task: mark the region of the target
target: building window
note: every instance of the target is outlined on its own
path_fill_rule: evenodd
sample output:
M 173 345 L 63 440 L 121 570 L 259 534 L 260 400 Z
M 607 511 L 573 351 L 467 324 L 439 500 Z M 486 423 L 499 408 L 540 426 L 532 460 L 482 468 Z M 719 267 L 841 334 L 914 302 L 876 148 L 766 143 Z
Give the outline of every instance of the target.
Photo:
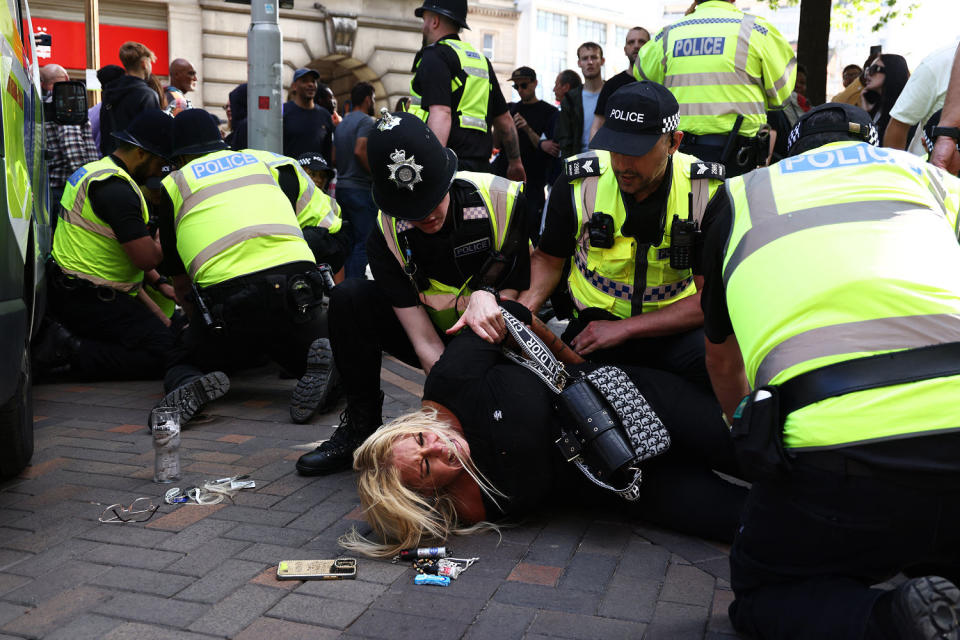
M 494 58 L 494 35 L 490 33 L 483 33 L 483 55 L 492 61 Z
M 605 23 L 579 18 L 578 19 L 578 29 L 580 42 L 594 41 L 604 47 L 606 46 L 607 25 Z
M 553 102 L 552 88 L 554 79 L 559 72 L 569 67 L 570 49 L 568 38 L 568 16 L 560 14 L 537 10 L 537 27 L 539 35 L 544 38 L 543 45 L 536 48 L 535 69 L 540 80 L 537 89 L 537 95 L 541 98 L 547 97 L 549 102 Z
M 620 26 L 616 26 L 615 31 L 615 36 L 616 40 L 615 44 L 625 43 L 628 34 L 630 29 L 625 27 Z

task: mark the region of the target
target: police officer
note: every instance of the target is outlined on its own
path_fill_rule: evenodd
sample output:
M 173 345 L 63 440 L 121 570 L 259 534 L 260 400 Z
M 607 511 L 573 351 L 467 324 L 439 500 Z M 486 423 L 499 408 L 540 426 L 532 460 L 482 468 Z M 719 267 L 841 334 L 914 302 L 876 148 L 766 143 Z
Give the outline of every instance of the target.
M 330 339 L 347 402 L 345 417 L 331 438 L 297 461 L 297 470 L 304 475 L 326 474 L 351 468 L 353 450 L 381 424 L 383 395 L 379 390 L 382 350 L 428 372 L 443 351 L 446 340 L 466 325 L 491 343 L 506 334 L 496 297 L 513 297 L 529 283 L 529 257 L 525 233 L 526 204 L 521 184 L 485 173 L 458 172 L 456 154 L 442 146 L 430 129 L 416 117 L 408 113 L 390 114 L 384 110 L 368 139 L 368 154 L 373 182 L 372 194 L 379 208 L 378 229 L 368 238 L 367 253 L 374 280 L 347 279 L 332 291 L 329 312 Z
M 146 201 L 138 185 L 159 174 L 170 149 L 171 118 L 159 110 L 147 110 L 134 119 L 125 131 L 112 133 L 116 147 L 111 155 L 78 168 L 68 179 L 61 202 L 60 221 L 54 237 L 52 260 L 48 263 L 50 315 L 59 321 L 50 321 L 34 350 L 34 362 L 39 374 L 66 374 L 79 379 L 130 379 L 159 377 L 163 373 L 164 358 L 174 339 L 171 333 L 138 297 L 147 297 L 142 291 L 145 269 L 155 279 L 159 278 L 154 269 L 162 258 L 161 248 L 148 229 L 149 212 Z
M 796 77 L 796 60 L 790 43 L 765 19 L 744 13 L 733 6 L 735 0 L 696 0 L 696 8 L 693 13 L 664 28 L 640 51 L 635 63 L 634 74 L 637 79 L 659 82 L 671 90 L 680 104 L 680 130 L 686 133 L 680 150 L 704 160 L 722 162 L 726 167 L 728 177 L 738 175 L 757 167 L 768 155 L 768 140 L 758 137 L 759 128 L 766 123 L 766 111 L 782 109 L 793 90 Z
M 960 388 L 957 345 L 960 339 L 960 249 L 957 239 L 960 181 L 907 152 L 877 148 L 877 132 L 869 116 L 858 107 L 830 102 L 803 115 L 790 135 L 788 157 L 774 165 L 728 181 L 705 213 L 703 301 L 709 371 L 723 409 L 734 420 L 733 433 L 742 468 L 755 478 L 731 553 L 731 579 L 735 597 L 729 613 L 737 631 L 763 638 L 957 638 L 960 591 L 949 580 L 960 581 L 960 434 L 955 406 Z M 913 578 L 891 592 L 869 587 L 902 571 Z
M 520 156 L 518 133 L 499 86 L 491 63 L 471 45 L 461 40 L 458 35 L 463 28 L 469 28 L 466 22 L 467 0 L 424 0 L 424 4 L 415 10 L 415 15 L 423 20 L 424 47 L 416 54 L 412 70 L 410 112 L 425 120 L 442 144 L 454 150 L 457 155 L 459 169 L 469 171 L 488 171 L 493 142 L 490 130 L 491 124 L 497 134 L 499 147 L 506 153 L 508 160 L 507 178 L 523 182 L 525 175 Z
M 165 269 L 172 274 L 179 299 L 191 302 L 192 319 L 171 354 L 164 382 L 167 394 L 160 403 L 178 408 L 185 423 L 207 402 L 222 396 L 229 389 L 229 380 L 222 370 L 238 369 L 259 362 L 264 354 L 298 377 L 306 372 L 308 350 L 322 333 L 316 306 L 322 294 L 322 284 L 313 255 L 298 224 L 294 208 L 297 192 L 284 193 L 270 167 L 252 154 L 229 151 L 211 114 L 197 108 L 179 113 L 174 120 L 174 156 L 181 167 L 162 181 L 166 195 L 166 211 L 161 210 L 161 239 L 166 250 Z
M 676 130 L 678 103 L 665 87 L 652 82 L 626 84 L 609 98 L 605 122 L 591 142 L 592 151 L 567 159 L 564 172 L 551 193 L 541 237 L 531 262 L 531 287 L 519 300 L 535 312 L 561 281 L 565 268 L 569 269 L 568 286 L 576 311 L 563 336 L 579 354 L 598 362 L 645 365 L 674 372 L 709 388 L 703 361 L 702 314 L 699 303 L 698 284 L 692 273 L 689 248 L 697 236 L 689 217 L 698 218 L 723 177 L 722 165 L 702 162 L 677 150 L 684 135 Z

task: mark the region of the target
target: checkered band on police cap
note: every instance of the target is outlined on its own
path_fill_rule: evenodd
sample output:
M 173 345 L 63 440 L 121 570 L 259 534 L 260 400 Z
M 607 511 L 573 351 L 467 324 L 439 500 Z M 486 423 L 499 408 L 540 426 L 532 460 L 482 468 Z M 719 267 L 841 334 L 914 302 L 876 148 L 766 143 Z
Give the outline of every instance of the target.
M 818 133 L 829 132 L 845 132 L 853 139 L 864 141 L 873 146 L 879 146 L 879 134 L 875 124 L 866 117 L 866 113 L 855 121 L 851 116 L 851 110 L 858 108 L 840 104 L 829 103 L 815 108 L 800 118 L 788 136 L 787 143 L 788 152 L 797 143 L 800 138 Z M 810 116 L 817 112 L 829 109 L 842 109 L 849 120 L 845 129 L 838 125 L 831 125 L 811 126 L 807 124 Z
M 668 133 L 678 130 L 680 117 L 679 113 L 676 113 L 663 119 L 663 124 L 662 133 Z

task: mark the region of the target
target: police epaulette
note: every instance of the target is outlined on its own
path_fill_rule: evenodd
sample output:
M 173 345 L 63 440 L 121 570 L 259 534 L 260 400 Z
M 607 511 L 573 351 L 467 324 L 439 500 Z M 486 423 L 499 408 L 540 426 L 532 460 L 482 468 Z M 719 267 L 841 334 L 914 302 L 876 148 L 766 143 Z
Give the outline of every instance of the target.
M 595 155 L 588 156 L 578 156 L 568 159 L 565 164 L 565 176 L 570 180 L 601 175 L 600 159 Z
M 690 179 L 708 179 L 725 180 L 725 165 L 715 162 L 698 162 L 691 163 Z

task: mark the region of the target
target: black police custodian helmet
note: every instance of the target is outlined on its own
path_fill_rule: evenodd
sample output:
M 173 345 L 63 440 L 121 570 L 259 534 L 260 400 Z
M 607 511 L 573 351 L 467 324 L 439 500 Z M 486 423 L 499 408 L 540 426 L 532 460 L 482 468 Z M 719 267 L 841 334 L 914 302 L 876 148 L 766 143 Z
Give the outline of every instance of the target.
M 846 140 L 866 142 L 874 146 L 879 146 L 879 136 L 878 131 L 870 115 L 862 108 L 844 103 L 831 102 L 815 107 L 801 116 L 789 134 L 787 142 L 789 157 L 831 142 L 837 142 Z M 828 136 L 818 136 L 818 134 L 833 134 Z
M 173 120 L 173 149 L 171 153 L 173 157 L 184 155 L 200 155 L 230 148 L 222 138 L 218 124 L 218 119 L 212 114 L 202 109 L 196 108 L 182 111 Z
M 142 112 L 132 120 L 124 131 L 110 133 L 114 138 L 139 147 L 152 154 L 165 158 L 171 157 L 171 136 L 173 125 L 173 118 L 160 109 L 149 109 Z
M 423 5 L 415 10 L 415 16 L 419 18 L 422 17 L 424 11 L 430 11 L 447 17 L 463 28 L 470 29 L 466 22 L 467 8 L 467 0 L 424 0 Z
M 400 112 L 392 114 L 382 108 L 381 115 L 368 137 L 367 150 L 369 164 L 373 180 L 372 193 L 375 203 L 385 213 L 395 218 L 414 221 L 422 220 L 434 210 L 448 193 L 457 170 L 457 158 L 454 152 L 444 147 L 424 122 L 412 114 Z

